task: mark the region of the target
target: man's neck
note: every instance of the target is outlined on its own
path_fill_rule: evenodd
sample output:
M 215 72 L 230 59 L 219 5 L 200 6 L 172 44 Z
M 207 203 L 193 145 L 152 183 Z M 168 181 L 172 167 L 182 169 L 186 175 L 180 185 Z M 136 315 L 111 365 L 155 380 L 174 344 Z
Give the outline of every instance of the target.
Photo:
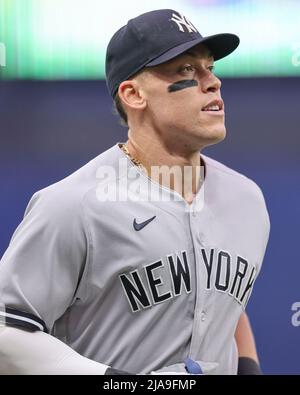
M 163 145 L 160 141 L 145 139 L 141 142 L 134 138 L 130 134 L 126 145 L 131 157 L 140 162 L 146 170 L 150 178 L 154 181 L 179 193 L 188 203 L 192 203 L 195 196 L 199 189 L 204 178 L 204 173 L 201 169 L 200 151 L 188 152 L 183 152 L 175 147 L 170 148 Z

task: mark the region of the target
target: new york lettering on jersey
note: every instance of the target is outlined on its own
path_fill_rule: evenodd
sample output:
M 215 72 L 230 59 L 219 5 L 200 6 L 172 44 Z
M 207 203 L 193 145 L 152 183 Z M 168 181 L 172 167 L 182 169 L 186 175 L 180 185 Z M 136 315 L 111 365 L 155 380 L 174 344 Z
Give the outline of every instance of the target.
M 142 269 L 146 275 L 147 281 L 143 281 L 140 275 L 140 270 L 135 270 L 129 273 L 122 273 L 119 277 L 132 311 L 136 312 L 176 297 L 184 292 L 188 294 L 192 291 L 191 287 L 190 266 L 187 251 L 182 251 L 181 253 L 167 256 L 164 260 L 159 260 L 153 263 L 145 265 Z M 255 280 L 256 270 L 255 266 L 248 262 L 245 258 L 238 256 L 234 259 L 231 254 L 225 251 L 214 249 L 206 250 L 202 247 L 201 252 L 203 258 L 202 264 L 206 269 L 206 276 L 205 281 L 207 290 L 216 291 L 227 293 L 245 308 L 251 293 L 253 285 Z M 163 281 L 160 275 L 161 271 L 167 272 L 172 285 L 166 293 L 160 293 L 159 288 L 163 285 Z

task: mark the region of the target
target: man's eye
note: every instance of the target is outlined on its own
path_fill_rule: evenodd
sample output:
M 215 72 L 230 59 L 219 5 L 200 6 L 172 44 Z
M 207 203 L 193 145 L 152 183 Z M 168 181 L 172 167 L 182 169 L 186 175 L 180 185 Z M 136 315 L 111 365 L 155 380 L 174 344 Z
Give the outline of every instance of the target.
M 186 65 L 182 67 L 180 71 L 184 73 L 189 72 L 194 72 L 195 70 L 194 66 L 190 65 Z
M 208 69 L 212 72 L 214 72 L 215 68 L 215 66 L 209 66 Z

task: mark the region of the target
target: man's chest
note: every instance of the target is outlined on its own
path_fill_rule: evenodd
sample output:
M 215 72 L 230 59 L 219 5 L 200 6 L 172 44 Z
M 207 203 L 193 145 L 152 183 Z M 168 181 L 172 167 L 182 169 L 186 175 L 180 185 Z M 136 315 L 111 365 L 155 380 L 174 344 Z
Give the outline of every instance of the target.
M 245 249 L 248 245 L 243 238 L 250 232 L 243 232 L 229 223 L 228 227 L 221 218 L 214 218 L 209 209 L 196 212 L 180 211 L 177 206 L 173 210 L 166 205 L 144 204 L 120 204 L 115 206 L 111 204 L 100 211 L 94 209 L 87 212 L 92 244 L 92 280 L 99 289 L 104 289 L 109 284 L 125 294 L 133 312 L 194 292 L 211 297 L 217 293 L 227 294 L 240 304 L 245 305 L 250 295 L 256 273 L 256 258 L 251 248 Z

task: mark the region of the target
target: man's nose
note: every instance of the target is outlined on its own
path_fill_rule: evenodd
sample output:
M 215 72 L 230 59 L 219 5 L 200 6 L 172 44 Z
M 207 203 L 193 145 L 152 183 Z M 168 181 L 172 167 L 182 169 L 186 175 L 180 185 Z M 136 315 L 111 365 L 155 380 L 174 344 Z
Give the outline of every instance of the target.
M 214 74 L 211 73 L 202 78 L 201 85 L 202 91 L 206 93 L 207 92 L 215 92 L 221 89 L 221 86 L 222 84 L 219 78 L 214 75 Z

